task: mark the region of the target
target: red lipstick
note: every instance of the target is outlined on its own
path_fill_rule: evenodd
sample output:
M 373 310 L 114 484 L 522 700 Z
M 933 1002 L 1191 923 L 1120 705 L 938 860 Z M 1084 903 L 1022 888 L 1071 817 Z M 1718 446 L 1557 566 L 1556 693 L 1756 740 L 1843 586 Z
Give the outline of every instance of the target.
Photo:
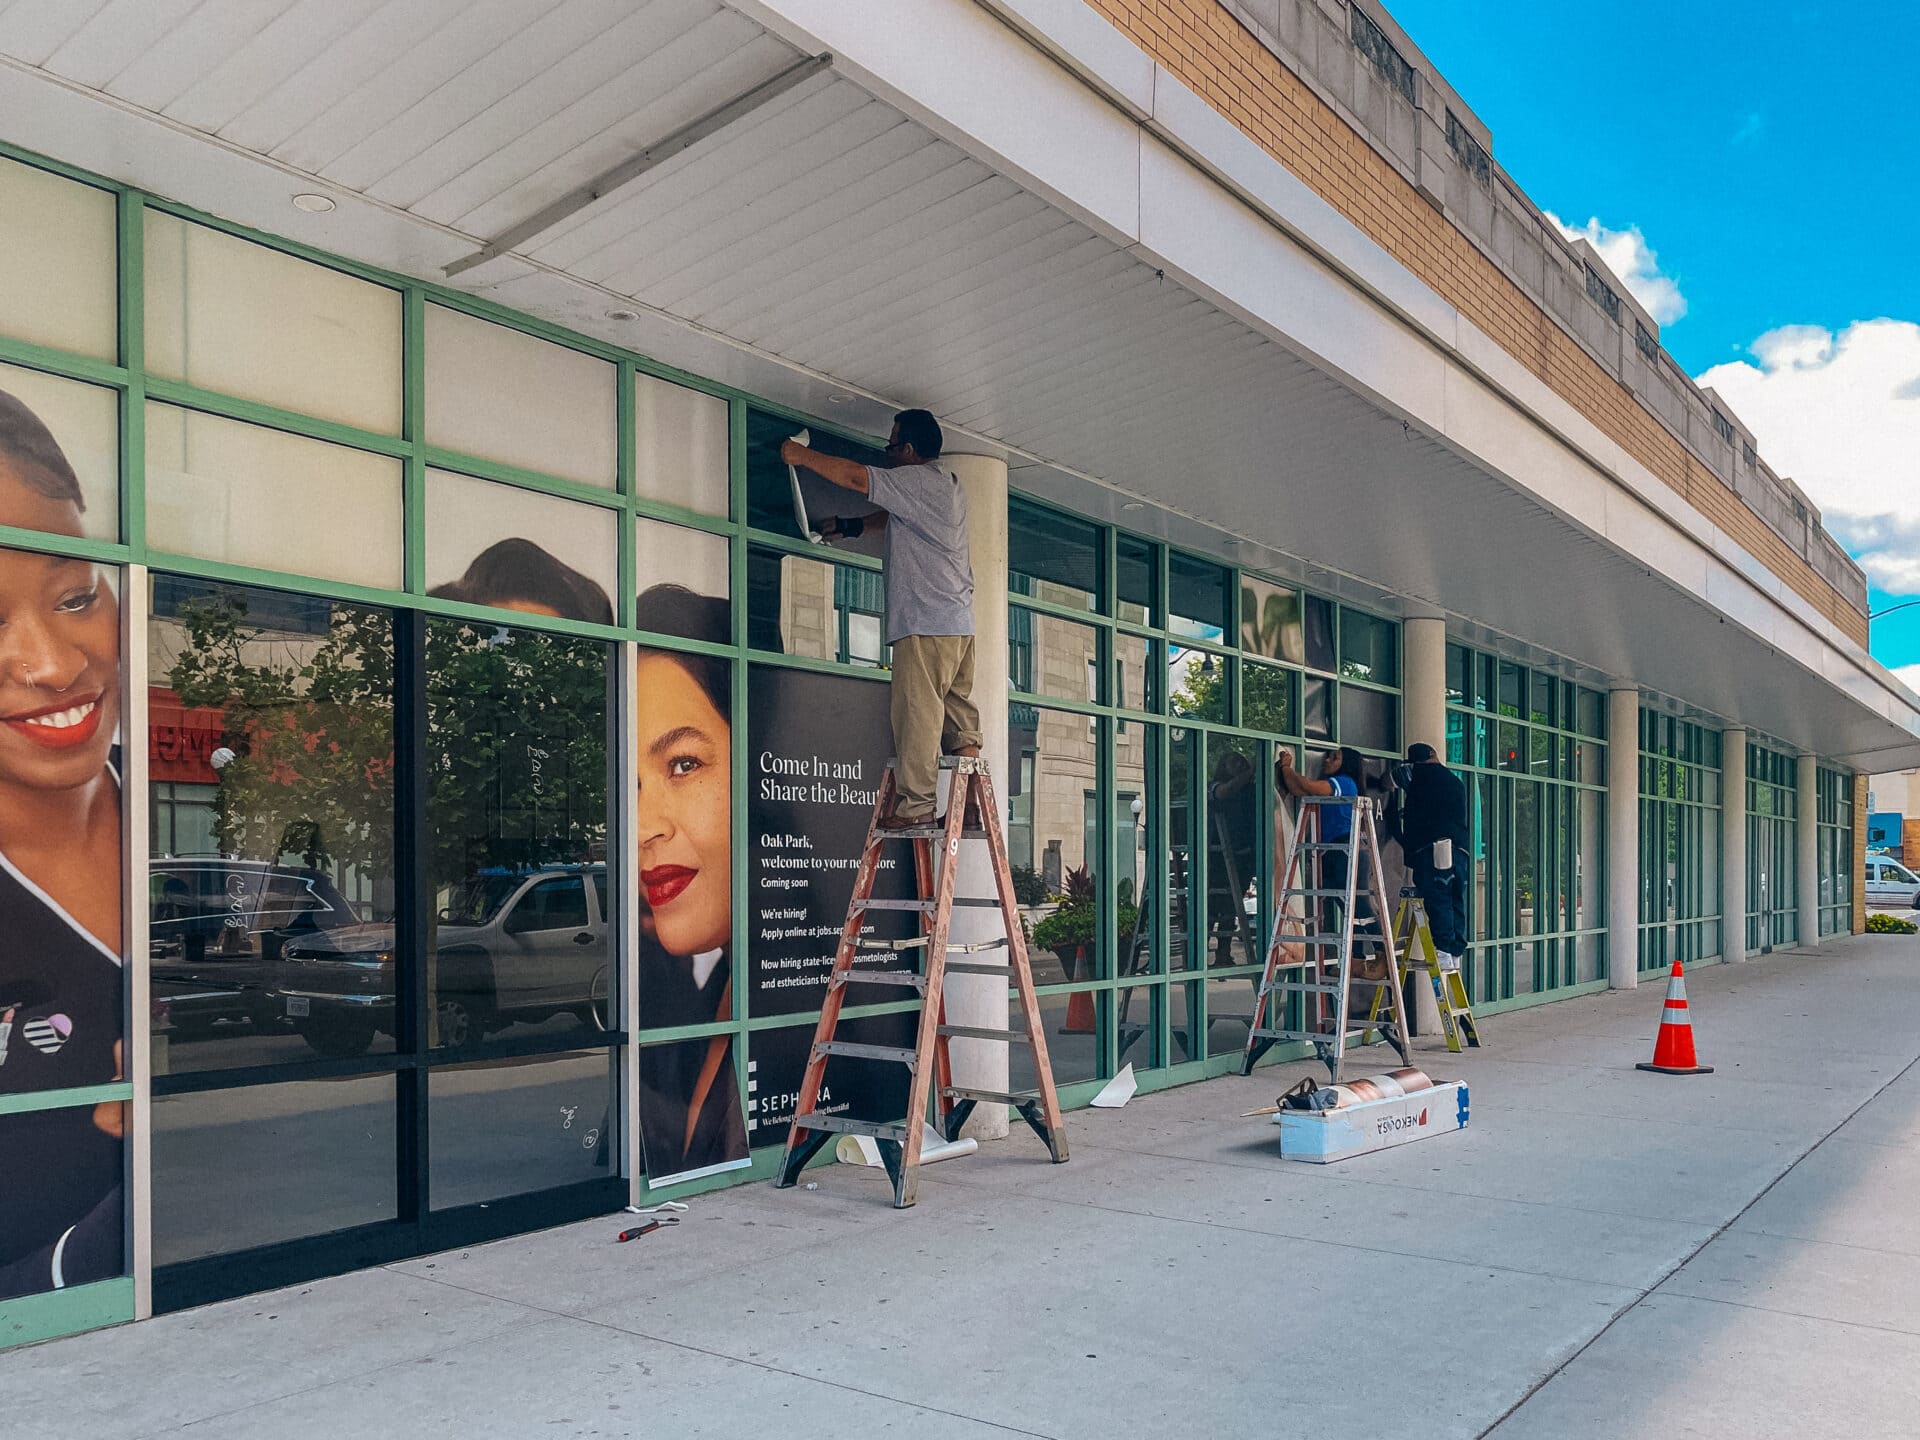
M 100 729 L 103 713 L 100 695 L 88 699 L 49 706 L 20 715 L 5 717 L 1 723 L 41 747 L 56 750 L 77 747 L 91 741 Z
M 699 874 L 698 870 L 678 865 L 665 865 L 643 870 L 640 878 L 645 889 L 649 905 L 656 908 L 663 906 L 679 896 Z

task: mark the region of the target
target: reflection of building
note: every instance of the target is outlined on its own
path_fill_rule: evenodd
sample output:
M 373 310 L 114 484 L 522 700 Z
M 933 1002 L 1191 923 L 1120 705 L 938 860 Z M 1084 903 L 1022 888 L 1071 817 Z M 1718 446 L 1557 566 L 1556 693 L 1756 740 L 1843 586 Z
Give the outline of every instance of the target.
M 1868 830 L 1865 848 L 1897 857 L 1911 869 L 1920 864 L 1920 768 L 1874 775 L 1870 780 Z

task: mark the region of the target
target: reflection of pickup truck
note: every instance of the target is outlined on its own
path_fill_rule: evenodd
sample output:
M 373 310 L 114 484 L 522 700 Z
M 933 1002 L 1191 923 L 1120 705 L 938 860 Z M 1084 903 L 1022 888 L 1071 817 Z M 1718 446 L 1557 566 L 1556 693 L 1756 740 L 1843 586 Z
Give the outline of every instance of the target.
M 165 1005 L 173 1034 L 182 1038 L 209 1032 L 219 1022 L 267 1024 L 279 1014 L 271 995 L 274 970 L 288 942 L 310 939 L 358 923 L 349 903 L 324 873 L 263 862 L 214 857 L 185 859 L 155 858 L 149 872 L 149 947 L 152 997 Z
M 428 976 L 440 1047 L 471 1045 L 507 1023 L 574 1013 L 598 1028 L 606 1028 L 609 996 L 608 892 L 605 866 L 569 866 L 527 871 L 482 871 L 464 882 L 437 916 L 435 963 Z M 276 978 L 276 1009 L 320 1054 L 355 1056 L 369 1048 L 376 1032 L 394 1033 L 394 927 L 368 924 L 285 946 Z

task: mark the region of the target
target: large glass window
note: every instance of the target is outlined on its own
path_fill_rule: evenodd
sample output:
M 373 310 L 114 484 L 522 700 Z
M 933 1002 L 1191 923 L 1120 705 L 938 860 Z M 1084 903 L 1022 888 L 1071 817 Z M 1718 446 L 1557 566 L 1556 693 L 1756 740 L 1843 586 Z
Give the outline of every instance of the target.
M 1604 733 L 1578 733 L 1574 722 L 1593 693 L 1540 668 L 1533 669 L 1457 644 L 1448 645 L 1447 762 L 1467 780 L 1471 837 L 1468 893 L 1469 981 L 1475 1001 L 1491 1003 L 1596 982 L 1605 976 L 1605 776 L 1607 748 Z M 1588 706 L 1585 712 L 1598 732 L 1605 708 Z M 1512 718 L 1496 722 L 1483 713 L 1490 708 Z M 1351 685 L 1342 687 L 1342 712 L 1350 703 Z
M 1851 773 L 1822 766 L 1817 772 L 1816 789 L 1818 803 L 1817 834 L 1819 927 L 1821 936 L 1851 932 L 1856 866 L 1854 858 L 1854 778 Z
M 1722 953 L 1720 736 L 1717 731 L 1645 707 L 1641 710 L 1639 905 L 1639 969 L 1650 973 L 1668 967 L 1676 959 L 1691 963 Z
M 1796 757 L 1756 741 L 1747 742 L 1747 947 L 1750 953 L 1763 953 L 1799 942 L 1797 828 L 1799 823 Z
M 729 408 L 725 399 L 641 373 L 634 376 L 634 419 L 636 492 L 647 500 L 714 516 L 726 516 L 729 508 L 730 473 L 729 452 Z
M 2 524 L 110 540 L 120 538 L 119 494 L 119 398 L 113 390 L 11 365 L 0 364 L 0 429 L 14 437 L 11 447 L 31 452 L 35 474 L 27 487 L 11 486 Z
M 611 597 L 617 592 L 618 513 L 611 509 L 443 471 L 428 470 L 425 491 L 425 577 L 431 596 L 539 615 L 609 625 L 616 619 Z

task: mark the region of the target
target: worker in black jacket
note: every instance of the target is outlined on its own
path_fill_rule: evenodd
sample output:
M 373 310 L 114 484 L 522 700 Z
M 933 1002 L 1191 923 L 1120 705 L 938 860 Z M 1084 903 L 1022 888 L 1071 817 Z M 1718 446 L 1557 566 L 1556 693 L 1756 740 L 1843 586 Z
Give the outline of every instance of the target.
M 1444 969 L 1457 969 L 1466 947 L 1464 927 L 1464 879 L 1468 839 L 1466 793 L 1463 782 L 1441 763 L 1432 745 L 1417 742 L 1406 750 L 1407 765 L 1399 767 L 1395 777 L 1404 792 L 1399 801 L 1398 830 L 1414 884 L 1423 899 L 1435 948 Z

